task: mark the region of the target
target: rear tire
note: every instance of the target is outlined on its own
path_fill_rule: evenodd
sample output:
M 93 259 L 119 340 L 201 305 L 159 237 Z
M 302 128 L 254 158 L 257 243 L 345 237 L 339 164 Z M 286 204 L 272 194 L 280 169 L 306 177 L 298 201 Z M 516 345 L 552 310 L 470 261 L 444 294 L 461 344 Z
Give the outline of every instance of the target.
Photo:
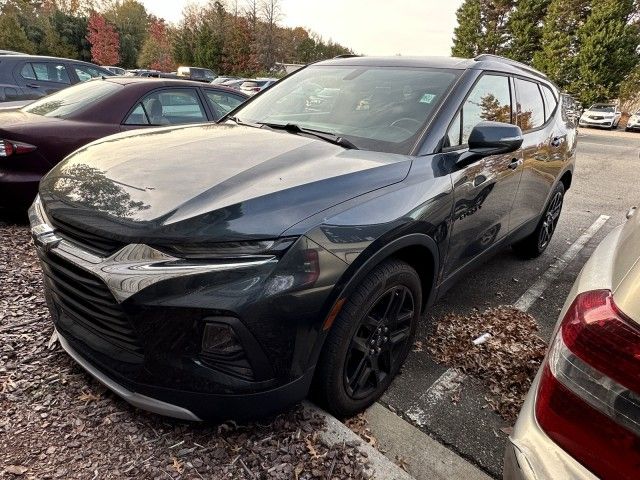
M 383 394 L 399 371 L 411 348 L 422 304 L 421 280 L 416 271 L 407 263 L 397 260 L 387 260 L 369 273 L 347 300 L 332 327 L 326 340 L 316 368 L 313 390 L 316 400 L 335 416 L 342 417 L 352 416 L 371 405 Z
M 512 245 L 512 247 L 516 254 L 522 258 L 531 259 L 538 257 L 546 250 L 551 240 L 556 228 L 562 208 L 565 190 L 562 182 L 558 182 L 554 188 L 544 212 L 534 232 L 520 241 Z

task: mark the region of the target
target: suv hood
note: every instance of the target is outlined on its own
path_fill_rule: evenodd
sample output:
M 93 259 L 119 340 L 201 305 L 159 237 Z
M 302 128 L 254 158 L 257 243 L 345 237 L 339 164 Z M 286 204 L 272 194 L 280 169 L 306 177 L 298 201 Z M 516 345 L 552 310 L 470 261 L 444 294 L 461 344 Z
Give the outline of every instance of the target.
M 135 241 L 151 238 L 157 243 L 162 237 L 191 241 L 224 241 L 254 238 L 273 238 L 307 217 L 352 198 L 403 180 L 409 172 L 412 157 L 384 153 L 350 150 L 313 138 L 251 127 L 222 124 L 148 130 L 115 135 L 95 142 L 75 152 L 50 172 L 41 182 L 40 193 L 46 211 L 54 219 L 88 228 L 93 232 Z

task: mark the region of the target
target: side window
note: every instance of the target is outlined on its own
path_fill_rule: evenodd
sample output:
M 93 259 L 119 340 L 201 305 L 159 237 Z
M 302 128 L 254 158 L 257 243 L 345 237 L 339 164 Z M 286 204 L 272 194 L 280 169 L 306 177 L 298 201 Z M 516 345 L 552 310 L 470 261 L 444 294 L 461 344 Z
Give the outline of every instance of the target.
M 99 77 L 103 74 L 101 71 L 95 68 L 88 66 L 78 64 L 74 64 L 73 67 L 78 78 L 82 82 L 89 80 L 93 78 Z
M 443 148 L 449 148 L 449 147 L 461 145 L 461 115 L 459 111 L 452 123 L 447 134 Z
M 244 100 L 243 98 L 226 92 L 213 90 L 205 90 L 205 96 L 212 111 L 214 112 L 215 118 L 217 120 L 241 104 Z
M 506 123 L 511 123 L 512 113 L 510 87 L 508 77 L 495 75 L 483 75 L 476 84 L 463 105 L 458 115 L 461 119 L 456 118 L 453 123 L 447 136 L 451 147 L 466 144 L 473 128 L 482 121 L 494 121 Z M 460 129 L 461 121 L 461 136 L 455 132 Z
M 25 63 L 22 69 L 21 70 L 21 75 L 24 79 L 31 80 L 36 80 L 35 72 L 34 71 L 31 63 Z
M 198 97 L 196 90 L 192 89 L 177 89 L 171 90 L 167 89 L 147 95 L 141 102 L 144 111 L 149 123 L 141 123 L 159 126 L 164 125 L 172 125 L 204 122 L 208 121 L 206 115 Z M 128 118 L 125 123 L 130 124 Z M 137 111 L 137 107 L 131 115 Z
M 545 101 L 545 121 L 549 120 L 552 114 L 555 110 L 557 105 L 557 101 L 555 96 L 551 90 L 547 86 L 543 85 L 541 86 Z
M 543 101 L 538 84 L 533 82 L 516 78 L 515 81 L 518 98 L 518 124 L 524 132 L 540 127 L 545 123 L 544 106 Z
M 65 65 L 52 62 L 46 62 L 38 63 L 32 62 L 24 65 L 21 71 L 22 77 L 29 80 L 34 80 L 54 82 L 59 83 L 70 84 L 69 77 Z
M 136 107 L 130 114 L 125 121 L 124 124 L 129 125 L 149 125 L 150 123 L 146 113 L 142 104 L 143 103 L 138 103 Z

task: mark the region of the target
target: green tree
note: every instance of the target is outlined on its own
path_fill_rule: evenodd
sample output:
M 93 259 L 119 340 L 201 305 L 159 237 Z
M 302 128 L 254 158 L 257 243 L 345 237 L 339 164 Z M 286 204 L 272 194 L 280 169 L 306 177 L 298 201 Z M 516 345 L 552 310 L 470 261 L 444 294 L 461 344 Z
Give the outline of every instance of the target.
M 119 34 L 120 52 L 120 65 L 126 68 L 135 68 L 144 42 L 147 35 L 149 20 L 149 16 L 144 6 L 138 0 L 112 0 L 108 7 L 104 11 L 104 15 L 107 20 L 115 26 Z
M 481 7 L 480 0 L 465 0 L 456 13 L 458 25 L 454 30 L 454 35 L 452 51 L 453 56 L 465 58 L 472 58 L 476 56 L 480 53 L 483 34 L 482 30 Z
M 18 11 L 7 4 L 6 3 L 0 11 L 0 49 L 12 50 L 27 53 L 36 53 L 35 45 L 29 39 L 21 24 Z
M 143 68 L 149 68 L 166 72 L 174 70 L 175 66 L 171 53 L 170 41 L 170 37 L 167 25 L 161 20 L 153 19 L 149 25 L 149 32 L 144 44 L 138 61 L 138 65 Z
M 531 64 L 535 53 L 541 48 L 542 36 L 542 32 L 546 14 L 551 0 L 518 0 L 514 10 L 511 14 L 507 23 L 507 30 L 509 38 L 509 45 L 506 53 L 508 57 L 524 63 Z
M 452 55 L 467 58 L 471 58 L 483 53 L 494 54 L 503 54 L 507 48 L 508 38 L 507 28 L 509 16 L 513 8 L 515 0 L 466 0 L 457 11 L 458 24 L 454 31 L 454 43 L 452 49 Z
M 533 61 L 534 66 L 545 73 L 562 88 L 566 88 L 576 80 L 578 74 L 578 70 L 575 58 L 579 49 L 578 29 L 586 22 L 591 10 L 591 0 L 551 0 L 542 32 L 541 49 L 534 54 Z
M 579 94 L 581 100 L 586 103 L 609 100 L 618 97 L 620 85 L 638 64 L 640 59 L 637 49 L 640 44 L 640 34 L 638 26 L 630 23 L 635 12 L 633 0 L 598 0 L 593 3 L 592 12 L 584 24 L 577 31 L 579 46 L 575 60 L 577 67 L 577 76 L 570 85 L 570 90 Z

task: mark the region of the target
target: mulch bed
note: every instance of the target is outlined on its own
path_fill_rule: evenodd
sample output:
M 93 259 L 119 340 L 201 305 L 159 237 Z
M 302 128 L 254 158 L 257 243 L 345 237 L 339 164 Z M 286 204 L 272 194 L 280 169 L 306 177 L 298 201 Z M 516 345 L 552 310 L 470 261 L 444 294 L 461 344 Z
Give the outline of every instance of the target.
M 486 399 L 490 407 L 502 415 L 504 419 L 511 421 L 515 420 L 530 386 L 544 357 L 547 345 L 538 334 L 538 325 L 532 316 L 510 306 L 502 306 L 488 309 L 481 313 L 477 311 L 467 315 L 449 314 L 436 322 L 435 330 L 429 339 L 427 348 L 437 361 L 460 369 L 466 373 L 482 380 L 487 384 L 489 392 Z M 483 343 L 474 346 L 473 341 L 486 333 L 492 335 Z
M 325 445 L 317 435 L 324 427 L 322 418 L 300 407 L 264 421 L 241 425 L 231 422 L 218 425 L 204 425 L 175 421 L 134 409 L 99 385 L 68 357 L 57 344 L 48 345 L 53 329 L 42 293 L 41 274 L 26 226 L 0 225 L 0 412 L 0 477 L 34 479 L 115 479 L 126 478 L 149 479 L 321 479 L 367 478 L 367 460 L 354 444 Z

